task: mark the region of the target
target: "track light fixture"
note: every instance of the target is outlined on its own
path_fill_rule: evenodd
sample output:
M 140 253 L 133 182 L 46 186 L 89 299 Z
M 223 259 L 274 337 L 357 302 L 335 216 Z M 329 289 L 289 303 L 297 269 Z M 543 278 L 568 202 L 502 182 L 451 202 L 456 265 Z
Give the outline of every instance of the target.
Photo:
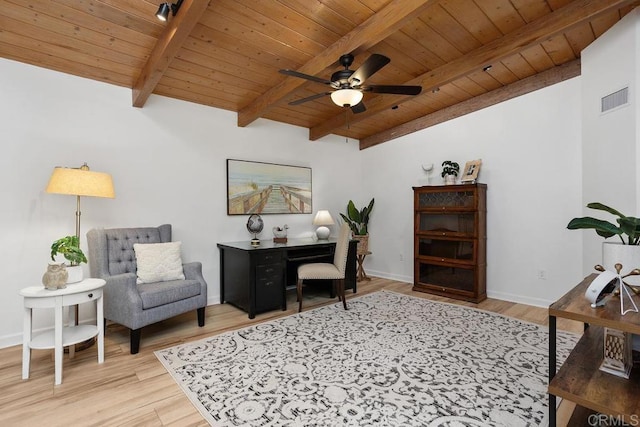
M 157 18 L 162 21 L 167 21 L 170 11 L 174 17 L 181 6 L 183 0 L 177 0 L 177 3 L 170 4 L 167 2 L 161 3 L 156 14 Z

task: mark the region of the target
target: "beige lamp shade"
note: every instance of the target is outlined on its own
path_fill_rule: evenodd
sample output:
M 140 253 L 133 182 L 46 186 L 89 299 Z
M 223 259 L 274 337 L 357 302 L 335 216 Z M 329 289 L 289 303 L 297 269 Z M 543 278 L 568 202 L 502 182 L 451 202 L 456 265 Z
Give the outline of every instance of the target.
M 55 167 L 46 188 L 47 193 L 65 194 L 69 195 L 114 198 L 115 194 L 111 175 L 106 173 L 90 171 L 86 163 L 80 168 L 75 168 Z
M 316 231 L 316 235 L 319 240 L 327 240 L 330 235 L 330 231 L 327 225 L 333 225 L 334 221 L 330 214 L 328 210 L 321 210 L 317 212 L 317 213 L 313 221 L 313 225 L 317 225 L 319 226 Z

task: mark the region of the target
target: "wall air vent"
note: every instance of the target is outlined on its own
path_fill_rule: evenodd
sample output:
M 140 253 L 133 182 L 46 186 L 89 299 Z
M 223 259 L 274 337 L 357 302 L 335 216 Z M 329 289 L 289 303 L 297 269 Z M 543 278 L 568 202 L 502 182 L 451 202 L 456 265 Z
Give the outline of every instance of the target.
M 601 112 L 603 113 L 628 103 L 628 86 L 622 89 L 608 95 L 604 96 L 601 100 Z

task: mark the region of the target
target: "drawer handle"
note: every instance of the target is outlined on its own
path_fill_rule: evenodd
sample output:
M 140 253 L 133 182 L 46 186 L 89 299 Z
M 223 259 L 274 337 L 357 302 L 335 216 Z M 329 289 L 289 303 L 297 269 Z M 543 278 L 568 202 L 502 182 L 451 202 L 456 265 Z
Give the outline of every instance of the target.
M 270 281 L 268 282 L 267 283 L 266 281 L 265 286 L 269 286 L 273 285 L 274 282 Z
M 89 296 L 87 297 L 92 298 L 93 297 L 93 293 L 91 293 L 87 295 Z
M 272 268 L 267 269 L 265 271 L 266 273 L 270 273 L 276 271 Z

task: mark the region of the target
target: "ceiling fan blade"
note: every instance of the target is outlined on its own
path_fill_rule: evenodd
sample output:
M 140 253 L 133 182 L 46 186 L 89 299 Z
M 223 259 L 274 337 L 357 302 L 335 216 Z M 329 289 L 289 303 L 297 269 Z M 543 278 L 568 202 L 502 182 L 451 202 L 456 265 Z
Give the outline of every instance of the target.
M 373 86 L 362 87 L 361 90 L 368 92 L 386 94 L 411 95 L 416 95 L 420 94 L 422 89 L 421 86 L 395 85 L 371 85 Z
M 357 104 L 351 107 L 350 107 L 352 111 L 354 114 L 361 113 L 367 110 L 366 109 L 366 108 L 363 101 L 362 101 Z
M 332 83 L 328 80 L 324 79 L 314 76 L 308 75 L 294 70 L 284 69 L 280 69 L 279 72 L 286 75 L 300 78 L 304 79 L 323 84 L 329 85 Z
M 326 96 L 331 94 L 331 92 L 324 92 L 326 93 L 321 93 L 317 94 L 304 98 L 299 99 L 288 103 L 290 104 L 288 105 L 297 105 L 310 101 Z
M 389 58 L 383 55 L 377 54 L 373 54 L 349 77 L 349 82 L 355 85 L 361 85 L 368 78 L 378 71 L 383 67 L 390 62 Z

